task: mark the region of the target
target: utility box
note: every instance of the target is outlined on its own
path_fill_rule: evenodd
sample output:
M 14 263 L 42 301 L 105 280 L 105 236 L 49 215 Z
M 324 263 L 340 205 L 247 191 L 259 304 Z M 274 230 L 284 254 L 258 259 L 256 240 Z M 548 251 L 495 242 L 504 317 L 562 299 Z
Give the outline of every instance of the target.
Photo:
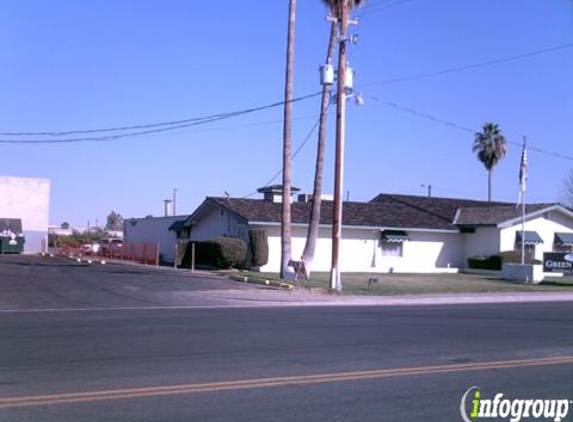
M 0 218 L 0 254 L 19 254 L 23 252 L 25 240 L 22 230 L 22 224 L 21 219 L 5 218 Z

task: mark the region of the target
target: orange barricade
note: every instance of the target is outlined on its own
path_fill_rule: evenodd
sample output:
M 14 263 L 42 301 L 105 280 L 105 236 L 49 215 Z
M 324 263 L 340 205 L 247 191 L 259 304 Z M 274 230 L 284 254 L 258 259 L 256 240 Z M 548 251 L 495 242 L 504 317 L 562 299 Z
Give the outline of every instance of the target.
M 125 243 L 120 246 L 118 245 L 111 245 L 111 247 L 106 248 L 104 247 L 100 248 L 99 256 L 102 258 L 116 259 L 130 261 L 148 265 L 159 265 L 158 244 L 152 243 Z

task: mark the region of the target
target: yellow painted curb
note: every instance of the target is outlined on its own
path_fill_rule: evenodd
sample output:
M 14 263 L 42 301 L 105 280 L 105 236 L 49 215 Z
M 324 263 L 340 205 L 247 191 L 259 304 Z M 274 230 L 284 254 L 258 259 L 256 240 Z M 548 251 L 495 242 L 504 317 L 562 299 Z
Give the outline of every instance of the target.
M 290 284 L 277 281 L 254 277 L 249 277 L 238 274 L 230 274 L 229 279 L 236 281 L 249 283 L 269 286 L 288 291 L 291 291 L 294 287 Z

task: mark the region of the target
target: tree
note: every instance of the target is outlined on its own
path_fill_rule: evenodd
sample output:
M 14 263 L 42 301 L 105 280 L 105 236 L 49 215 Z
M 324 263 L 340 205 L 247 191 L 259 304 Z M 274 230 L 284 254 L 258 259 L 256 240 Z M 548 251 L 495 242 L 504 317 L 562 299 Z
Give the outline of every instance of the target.
M 331 85 L 324 83 L 322 91 L 320 117 L 319 124 L 315 170 L 313 192 L 310 215 L 310 218 L 306 242 L 303 254 L 303 258 L 308 272 L 312 269 L 312 264 L 314 257 L 318 236 L 320 220 L 323 172 L 324 165 L 325 143 L 327 120 L 327 113 L 331 98 Z M 337 23 L 333 20 L 331 24 L 330 34 L 326 59 L 326 64 L 332 64 L 335 50 L 335 44 L 337 33 Z M 335 11 L 327 1 L 322 0 L 329 5 L 331 13 L 335 15 Z
M 573 169 L 571 169 L 568 174 L 564 179 L 564 184 L 563 182 L 564 188 L 563 198 L 567 206 L 573 207 Z
M 60 225 L 61 229 L 68 230 L 70 228 L 70 224 L 68 222 L 64 222 Z
M 492 182 L 492 177 L 493 169 L 501 159 L 505 156 L 507 151 L 506 140 L 502 134 L 497 124 L 491 123 L 486 123 L 483 125 L 482 132 L 475 133 L 475 138 L 473 146 L 473 152 L 477 153 L 478 160 L 484 165 L 488 173 L 488 202 L 491 202 Z
M 307 271 L 311 271 L 317 242 L 320 222 L 322 186 L 327 118 L 327 113 L 331 98 L 331 86 L 324 83 L 322 92 L 320 116 L 317 147 L 317 151 L 312 201 L 307 237 L 303 255 L 303 259 L 307 267 Z M 327 52 L 326 63 L 332 64 L 336 45 L 338 21 L 334 18 L 331 23 L 331 27 Z M 339 0 L 322 0 L 327 6 L 332 17 L 336 18 L 339 14 L 340 7 L 342 2 Z M 346 0 L 350 9 L 365 3 L 365 0 Z
M 123 217 L 118 213 L 112 210 L 110 214 L 107 216 L 107 220 L 105 228 L 106 230 L 119 231 L 123 230 Z
M 283 158 L 282 207 L 281 230 L 281 266 L 280 277 L 285 279 L 291 255 L 291 203 L 290 205 L 292 180 L 291 167 L 292 143 L 291 139 L 292 117 L 292 102 L 294 90 L 294 46 L 295 40 L 296 0 L 289 0 L 289 19 L 288 24 L 287 47 L 285 86 L 284 123 L 283 136 Z

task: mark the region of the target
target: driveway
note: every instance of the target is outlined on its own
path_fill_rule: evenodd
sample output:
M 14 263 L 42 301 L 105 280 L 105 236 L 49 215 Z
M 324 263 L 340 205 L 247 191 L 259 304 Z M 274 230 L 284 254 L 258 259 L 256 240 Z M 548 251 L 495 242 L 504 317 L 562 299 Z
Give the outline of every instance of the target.
M 207 306 L 228 305 L 233 303 L 230 292 L 257 291 L 260 287 L 231 281 L 226 278 L 207 274 L 196 276 L 186 271 L 175 271 L 171 269 L 128 264 L 95 264 L 79 263 L 66 259 L 19 255 L 0 255 L 0 311 L 13 310 L 80 309 L 103 308 L 184 306 Z

